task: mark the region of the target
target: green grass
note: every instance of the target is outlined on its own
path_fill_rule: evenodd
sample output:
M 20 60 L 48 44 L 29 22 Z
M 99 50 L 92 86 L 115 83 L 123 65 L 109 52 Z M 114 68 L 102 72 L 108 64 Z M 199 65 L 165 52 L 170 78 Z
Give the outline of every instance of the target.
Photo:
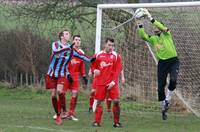
M 93 114 L 88 112 L 88 95 L 80 94 L 78 103 L 77 108 L 77 116 L 80 120 L 77 122 L 68 120 L 64 120 L 64 123 L 60 126 L 55 125 L 52 117 L 54 114 L 51 104 L 50 99 L 50 93 L 42 90 L 37 90 L 30 88 L 9 88 L 4 86 L 0 86 L 0 132 L 52 132 L 50 131 L 59 132 L 97 132 L 110 132 L 114 131 L 119 132 L 167 132 L 199 132 L 200 128 L 199 123 L 200 119 L 191 114 L 169 113 L 169 119 L 165 121 L 161 120 L 160 114 L 157 110 L 153 111 L 143 110 L 142 109 L 144 105 L 140 105 L 130 101 L 123 100 L 121 104 L 122 109 L 121 116 L 121 121 L 125 127 L 118 129 L 112 127 L 112 120 L 108 114 L 104 112 L 102 124 L 101 128 L 92 128 L 91 124 L 93 120 Z M 69 93 L 67 99 L 67 103 L 69 103 Z

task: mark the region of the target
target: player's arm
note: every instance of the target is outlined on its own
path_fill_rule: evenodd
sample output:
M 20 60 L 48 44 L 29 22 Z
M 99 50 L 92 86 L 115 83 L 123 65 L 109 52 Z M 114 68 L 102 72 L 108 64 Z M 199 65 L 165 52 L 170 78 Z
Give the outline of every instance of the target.
M 121 75 L 120 74 L 121 72 L 123 67 L 122 60 L 122 58 L 120 54 L 118 54 L 117 57 L 117 62 L 116 60 L 117 69 L 116 67 L 117 71 L 117 74 Z
M 57 43 L 59 42 L 53 42 L 52 45 L 52 50 L 53 54 L 58 55 L 66 51 L 71 50 L 71 48 L 70 47 L 64 48 L 60 48 L 59 44 Z
M 80 53 L 75 49 L 74 48 L 72 52 L 74 53 L 72 53 L 74 57 L 77 57 L 83 60 L 84 61 L 89 62 L 89 63 L 94 61 L 95 59 L 96 58 L 92 58 L 88 56 L 87 56 L 84 54 Z
M 70 73 L 69 74 L 68 66 L 67 64 L 66 69 L 66 76 L 69 82 L 72 83 L 73 81 L 73 79 Z
M 125 80 L 123 68 L 122 58 L 121 55 L 118 54 L 117 65 L 117 71 L 118 69 L 117 73 L 118 71 L 118 75 L 119 77 L 121 73 L 121 79 L 123 86 L 125 84 Z
M 147 9 L 146 8 L 145 13 L 150 21 L 151 21 L 151 23 L 161 31 L 164 32 L 169 32 L 170 30 L 163 24 L 157 20 L 154 19 L 151 15 Z
M 91 67 L 91 73 L 92 73 L 94 77 L 100 75 L 99 64 L 98 59 L 97 59 L 91 64 L 90 69 Z M 96 53 L 93 57 L 93 58 L 97 58 Z
M 119 74 L 121 71 L 119 68 L 119 63 L 118 65 L 119 58 L 118 60 L 118 55 L 116 55 L 116 59 L 113 63 L 113 68 L 111 72 L 113 73 L 112 80 L 108 85 L 108 89 L 114 88 L 113 87 L 116 83 L 118 79 L 119 75 Z
M 169 32 L 170 30 L 160 22 L 154 19 L 153 20 L 152 18 L 151 23 L 155 26 L 160 30 L 163 32 Z
M 79 71 L 82 77 L 85 84 L 86 86 L 88 82 L 87 76 L 86 78 L 85 66 L 83 61 L 81 61 Z
M 121 70 L 120 74 L 121 72 L 121 77 L 122 85 L 126 84 L 125 83 L 125 80 L 123 66 L 122 59 L 120 55 L 119 54 L 119 59 L 121 60 L 118 61 L 120 69 L 121 69 L 120 72 Z
M 88 73 L 89 78 L 91 78 L 93 74 L 91 68 L 91 66 Z
M 150 42 L 150 38 L 151 36 L 146 33 L 144 27 L 142 23 L 138 23 L 138 30 L 137 28 L 139 36 L 139 37 L 143 39 L 145 41 Z

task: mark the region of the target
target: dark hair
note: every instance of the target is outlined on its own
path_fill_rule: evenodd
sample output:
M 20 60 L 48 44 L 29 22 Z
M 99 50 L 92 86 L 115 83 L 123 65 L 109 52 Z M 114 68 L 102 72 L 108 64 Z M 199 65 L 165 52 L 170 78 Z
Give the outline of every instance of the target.
M 114 43 L 114 39 L 109 37 L 107 38 L 106 38 L 105 42 L 107 43 L 109 41 L 113 43 Z
M 81 36 L 79 35 L 74 35 L 73 38 L 74 41 L 75 37 L 81 38 Z
M 58 35 L 60 40 L 61 40 L 61 38 L 64 34 L 65 31 L 69 32 L 70 31 L 66 29 L 64 30 L 58 33 L 60 34 Z

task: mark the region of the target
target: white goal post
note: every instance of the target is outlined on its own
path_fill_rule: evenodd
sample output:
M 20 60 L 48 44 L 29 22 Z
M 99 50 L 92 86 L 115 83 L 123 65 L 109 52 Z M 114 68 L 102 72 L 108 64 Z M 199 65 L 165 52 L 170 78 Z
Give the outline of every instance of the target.
M 156 8 L 166 8 L 181 7 L 179 8 L 186 7 L 200 7 L 200 1 L 197 1 L 193 2 L 179 2 L 161 3 L 146 3 L 128 4 L 100 4 L 97 6 L 97 10 L 96 27 L 96 38 L 95 49 L 95 53 L 99 52 L 101 48 L 102 38 L 102 20 L 104 19 L 103 16 L 103 10 L 112 9 L 122 9 L 120 10 L 132 9 L 134 10 L 138 8 L 151 8 L 149 9 Z M 198 117 L 200 117 L 200 108 L 193 108 L 193 106 L 191 106 L 190 101 L 187 100 L 187 96 L 185 96 L 183 97 L 181 93 L 179 91 L 175 90 L 175 92 L 178 98 L 184 103 L 187 108 L 191 111 Z M 151 54 L 152 55 L 155 62 L 157 65 L 157 61 L 150 47 L 148 47 Z M 123 22 L 120 26 L 126 25 L 129 21 L 128 20 L 124 20 L 124 24 Z M 199 62 L 196 66 L 200 66 Z M 182 20 L 181 18 L 180 22 Z M 173 21 L 176 22 L 176 20 Z M 132 15 L 134 15 L 133 13 Z M 192 30 L 192 27 L 191 28 Z

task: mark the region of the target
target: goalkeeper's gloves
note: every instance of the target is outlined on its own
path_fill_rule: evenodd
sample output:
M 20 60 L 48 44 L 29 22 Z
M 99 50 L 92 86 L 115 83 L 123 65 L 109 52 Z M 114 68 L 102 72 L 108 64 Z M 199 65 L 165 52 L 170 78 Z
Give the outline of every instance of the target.
M 83 76 L 82 78 L 86 86 L 88 83 L 88 78 L 87 80 L 86 76 Z
M 71 83 L 73 82 L 73 79 L 69 73 L 67 76 L 68 81 Z
M 151 22 L 153 19 L 153 18 L 149 12 L 145 7 L 144 9 L 144 13 Z

